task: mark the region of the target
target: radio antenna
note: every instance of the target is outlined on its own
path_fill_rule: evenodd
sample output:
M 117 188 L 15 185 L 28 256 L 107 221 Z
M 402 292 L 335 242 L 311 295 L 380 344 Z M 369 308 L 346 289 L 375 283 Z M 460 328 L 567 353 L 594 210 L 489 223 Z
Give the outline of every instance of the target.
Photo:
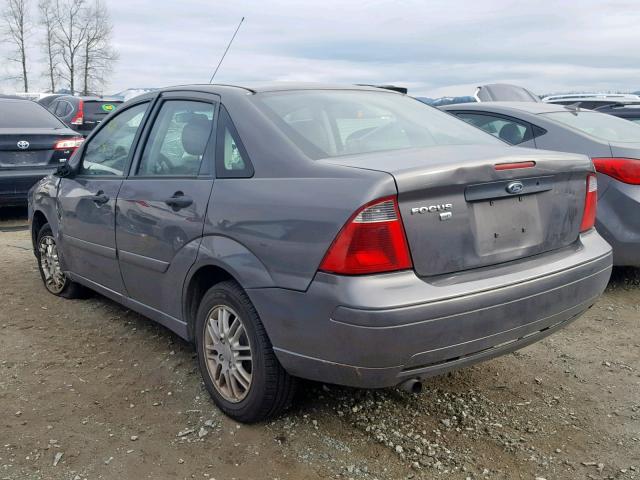
M 239 30 L 245 18 L 243 17 L 242 17 L 236 29 L 219 62 L 213 74 L 210 79 L 209 84 L 211 84 L 227 53 Z

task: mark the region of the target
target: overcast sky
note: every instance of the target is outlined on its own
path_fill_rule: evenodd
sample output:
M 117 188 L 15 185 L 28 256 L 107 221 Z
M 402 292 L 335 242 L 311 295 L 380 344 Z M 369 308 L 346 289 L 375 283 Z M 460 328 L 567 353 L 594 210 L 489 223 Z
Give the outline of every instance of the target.
M 235 83 L 278 80 L 323 81 L 350 83 L 391 83 L 408 87 L 413 94 L 435 96 L 472 94 L 475 86 L 485 83 L 506 82 L 525 86 L 537 93 L 588 90 L 640 90 L 640 0 L 597 1 L 593 0 L 526 1 L 502 0 L 467 1 L 455 0 L 368 0 L 357 2 L 342 0 L 311 1 L 307 0 L 248 1 L 236 0 L 106 0 L 114 25 L 114 44 L 120 54 L 106 92 L 110 94 L 129 87 L 156 87 L 188 83 L 206 83 L 241 17 L 246 19 L 216 78 L 216 82 Z M 32 82 L 44 88 L 45 80 L 38 78 L 40 54 L 36 48 L 31 51 Z M 0 89 L 6 92 L 15 89 L 16 83 L 0 81 Z M 6 73 L 6 62 L 1 62 L 0 73 Z

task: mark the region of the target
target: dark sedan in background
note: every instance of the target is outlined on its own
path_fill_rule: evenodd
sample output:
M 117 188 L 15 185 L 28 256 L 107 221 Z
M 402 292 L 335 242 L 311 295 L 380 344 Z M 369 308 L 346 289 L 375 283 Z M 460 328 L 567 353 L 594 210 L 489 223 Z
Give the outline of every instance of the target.
M 43 107 L 37 103 L 28 100 L 0 98 L 0 206 L 27 205 L 27 193 L 31 186 L 68 159 L 84 139 L 67 127 Z
M 121 99 L 101 97 L 84 97 L 65 95 L 57 98 L 49 105 L 48 110 L 54 114 L 70 128 L 83 135 L 86 136 L 110 113 L 116 110 L 122 103 Z
M 609 105 L 597 108 L 597 112 L 604 113 L 611 115 L 640 124 L 640 103 L 636 103 L 632 104 L 617 104 Z
M 640 266 L 640 125 L 610 115 L 561 105 L 529 102 L 491 102 L 450 105 L 441 108 L 512 145 L 526 147 L 585 154 L 592 159 L 598 172 L 599 192 L 597 227 L 600 232 L 614 248 L 614 264 L 621 266 Z

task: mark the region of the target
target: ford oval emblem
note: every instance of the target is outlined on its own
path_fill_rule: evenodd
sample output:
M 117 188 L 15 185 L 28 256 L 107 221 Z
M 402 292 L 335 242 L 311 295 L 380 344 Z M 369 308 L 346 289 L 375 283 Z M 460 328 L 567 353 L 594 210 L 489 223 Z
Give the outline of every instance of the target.
M 518 194 L 522 192 L 524 188 L 524 187 L 523 183 L 519 181 L 509 183 L 506 187 L 506 191 L 511 194 Z
M 29 142 L 25 140 L 22 140 L 17 142 L 17 147 L 22 150 L 25 150 L 29 148 L 30 144 Z

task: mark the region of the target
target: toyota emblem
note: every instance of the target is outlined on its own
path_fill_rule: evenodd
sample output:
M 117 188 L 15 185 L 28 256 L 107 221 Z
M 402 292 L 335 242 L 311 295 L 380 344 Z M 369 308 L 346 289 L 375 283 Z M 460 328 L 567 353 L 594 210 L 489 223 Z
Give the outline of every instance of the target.
M 25 140 L 22 140 L 17 142 L 17 147 L 22 150 L 25 150 L 29 148 L 30 144 L 29 142 Z

